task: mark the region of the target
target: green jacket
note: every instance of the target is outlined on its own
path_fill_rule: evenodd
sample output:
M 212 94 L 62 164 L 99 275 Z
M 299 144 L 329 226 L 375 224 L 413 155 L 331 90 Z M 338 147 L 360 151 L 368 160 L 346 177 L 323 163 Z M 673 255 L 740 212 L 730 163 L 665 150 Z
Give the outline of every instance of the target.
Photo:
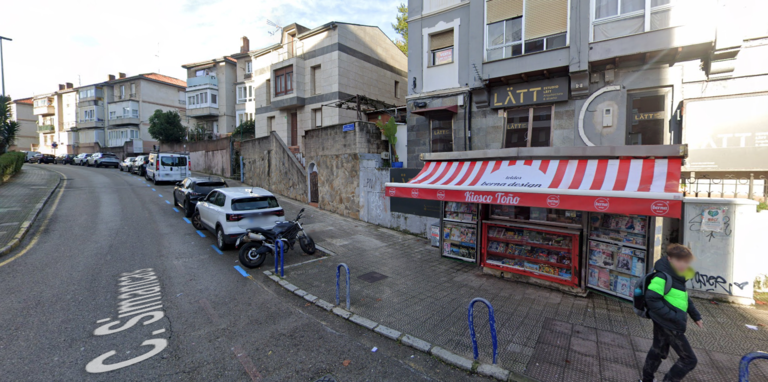
M 651 319 L 667 329 L 677 332 L 684 333 L 687 327 L 687 322 L 688 314 L 695 321 L 701 320 L 701 315 L 695 307 L 687 292 L 686 285 L 686 281 L 693 277 L 693 269 L 689 270 L 686 275 L 678 275 L 671 266 L 667 257 L 664 257 L 654 264 L 654 270 L 658 272 L 663 272 L 671 276 L 672 280 L 672 286 L 669 292 L 664 296 L 664 291 L 666 282 L 666 278 L 662 276 L 653 277 L 648 287 L 646 297 L 646 302 Z

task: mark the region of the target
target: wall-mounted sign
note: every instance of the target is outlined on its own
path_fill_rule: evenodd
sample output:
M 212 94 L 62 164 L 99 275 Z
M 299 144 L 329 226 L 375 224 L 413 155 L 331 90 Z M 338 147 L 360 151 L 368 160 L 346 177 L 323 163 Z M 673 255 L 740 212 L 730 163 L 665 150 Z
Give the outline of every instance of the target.
M 568 100 L 569 82 L 569 77 L 562 77 L 546 80 L 535 81 L 511 85 L 500 86 L 492 88 L 490 108 L 508 108 L 531 105 L 566 101 Z
M 347 124 L 343 125 L 343 130 L 344 132 L 349 131 L 353 131 L 355 130 L 355 126 L 354 123 L 350 123 L 352 124 Z
M 434 64 L 432 65 L 438 65 L 450 63 L 453 61 L 453 49 L 448 49 L 432 53 L 434 54 Z
M 701 231 L 722 232 L 724 227 L 724 219 L 726 212 L 727 208 L 717 207 L 711 208 L 704 208 L 702 211 Z

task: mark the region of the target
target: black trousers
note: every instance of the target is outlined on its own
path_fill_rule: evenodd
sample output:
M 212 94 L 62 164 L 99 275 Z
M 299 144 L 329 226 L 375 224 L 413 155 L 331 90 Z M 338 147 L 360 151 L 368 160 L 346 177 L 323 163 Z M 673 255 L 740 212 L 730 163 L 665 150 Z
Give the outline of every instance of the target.
M 643 370 L 643 382 L 653 382 L 655 373 L 664 359 L 668 356 L 670 347 L 675 350 L 679 358 L 677 361 L 664 377 L 664 382 L 680 382 L 690 371 L 694 369 L 698 361 L 684 333 L 676 332 L 669 330 L 654 322 L 653 324 L 654 330 L 653 344 L 647 356 Z

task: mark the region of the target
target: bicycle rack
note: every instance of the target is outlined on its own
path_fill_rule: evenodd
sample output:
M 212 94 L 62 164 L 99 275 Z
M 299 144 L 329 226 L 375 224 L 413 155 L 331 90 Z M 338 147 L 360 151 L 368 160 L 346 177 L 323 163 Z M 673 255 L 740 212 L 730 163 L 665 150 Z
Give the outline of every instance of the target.
M 739 367 L 739 382 L 749 382 L 749 365 L 753 360 L 758 359 L 768 359 L 768 353 L 762 352 L 753 352 L 746 355 L 741 359 Z
M 278 249 L 279 247 L 280 269 L 280 277 L 284 277 L 284 245 L 283 241 L 278 239 L 277 241 L 276 239 L 276 256 L 279 256 L 278 255 Z M 279 273 L 278 272 L 278 264 L 277 257 L 275 259 L 275 274 Z
M 468 310 L 468 321 L 471 337 L 473 348 L 474 360 L 478 360 L 479 355 L 475 332 L 473 315 L 474 305 L 477 302 L 482 302 L 487 306 L 489 313 L 489 322 L 492 340 L 493 350 L 493 364 L 497 363 L 498 348 L 494 311 L 492 305 L 486 299 L 480 298 L 475 298 L 469 303 Z
M 340 263 L 337 267 L 336 280 L 336 305 L 339 305 L 340 301 L 339 293 L 340 291 L 340 270 L 342 266 L 346 269 L 346 309 L 349 310 L 350 308 L 350 271 L 348 266 L 344 263 Z

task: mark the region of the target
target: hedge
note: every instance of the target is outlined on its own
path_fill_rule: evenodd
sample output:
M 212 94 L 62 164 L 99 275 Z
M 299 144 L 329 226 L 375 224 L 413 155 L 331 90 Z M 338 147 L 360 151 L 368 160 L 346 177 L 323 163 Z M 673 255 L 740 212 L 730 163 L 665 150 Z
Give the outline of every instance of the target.
M 0 185 L 4 182 L 5 178 L 13 175 L 20 171 L 24 162 L 24 159 L 26 154 L 22 152 L 9 152 L 4 154 L 0 155 Z

